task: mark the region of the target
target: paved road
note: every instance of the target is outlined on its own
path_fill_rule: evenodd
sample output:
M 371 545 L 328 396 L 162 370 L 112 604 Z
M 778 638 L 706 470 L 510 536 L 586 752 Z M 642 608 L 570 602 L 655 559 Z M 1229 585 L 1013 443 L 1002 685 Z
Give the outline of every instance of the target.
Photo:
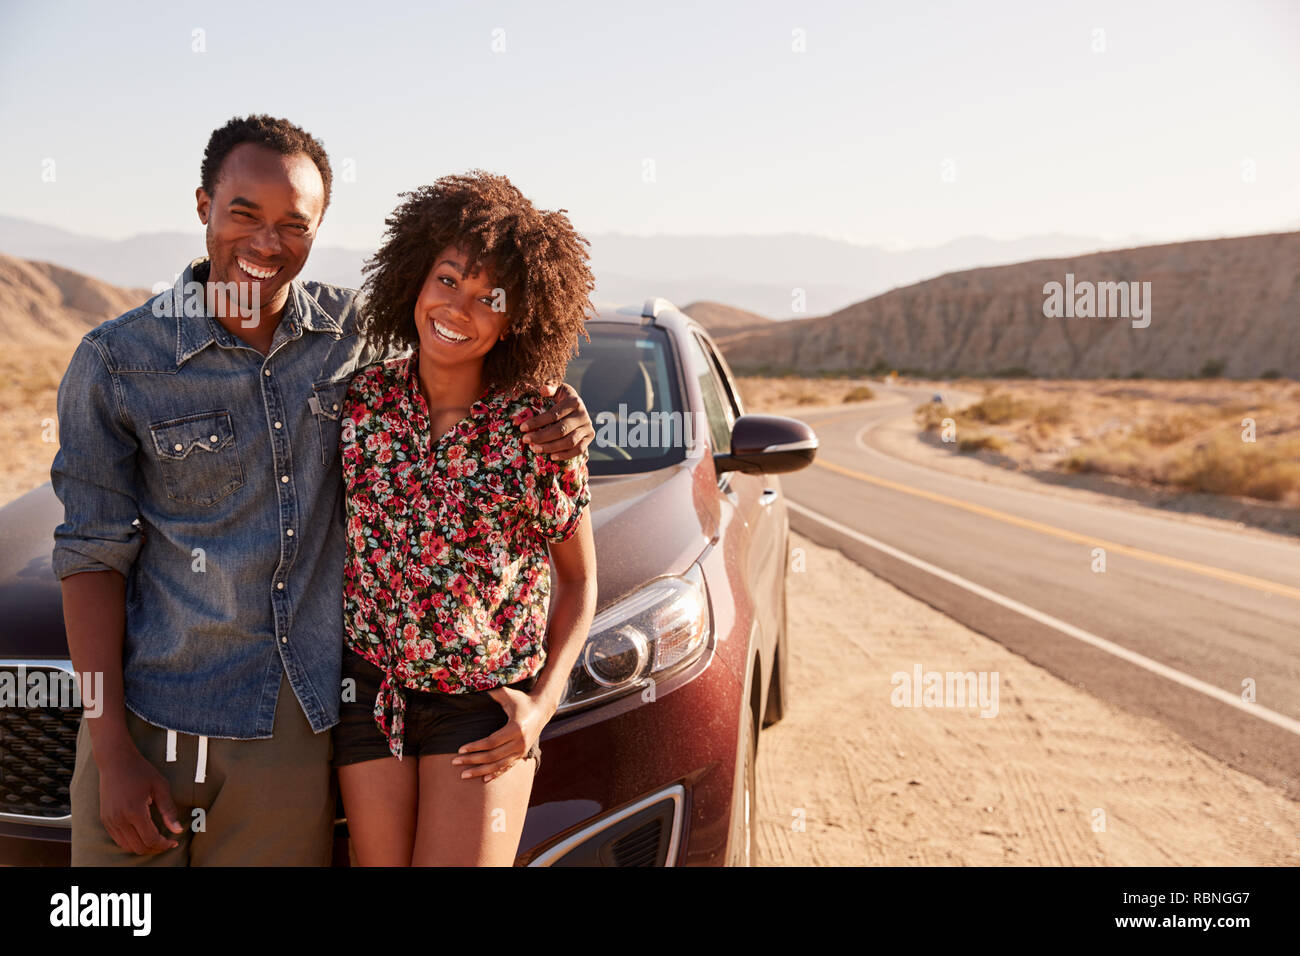
M 1236 533 L 1160 516 L 1157 512 L 1100 505 L 968 479 L 890 457 L 870 445 L 870 430 L 930 398 L 929 390 L 888 389 L 886 399 L 852 409 L 799 414 L 816 428 L 822 446 L 813 467 L 782 477 L 794 528 L 818 542 L 839 548 L 886 580 L 1062 677 L 1126 709 L 1164 721 L 1202 748 L 1235 767 L 1286 789 L 1291 799 L 1300 799 L 1300 544 L 1286 537 Z M 920 661 L 927 670 L 966 670 L 959 661 Z M 1105 550 L 1105 572 L 1096 572 L 1096 547 Z M 1253 685 L 1254 702 L 1243 701 L 1243 689 Z

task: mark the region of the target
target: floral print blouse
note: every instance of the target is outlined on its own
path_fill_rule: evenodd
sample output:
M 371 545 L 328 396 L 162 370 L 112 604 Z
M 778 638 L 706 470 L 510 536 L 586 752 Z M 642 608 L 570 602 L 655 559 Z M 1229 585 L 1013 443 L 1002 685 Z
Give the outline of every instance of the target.
M 547 541 L 564 542 L 574 534 L 589 500 L 586 452 L 559 463 L 523 444 L 520 423 L 550 404 L 536 392 L 482 392 L 468 415 L 440 437 L 431 436 L 428 409 L 418 382 L 418 349 L 413 355 L 368 367 L 352 378 L 344 403 L 341 446 L 348 548 L 343 580 L 345 644 L 384 672 L 373 715 L 394 756 L 401 758 L 406 690 L 449 693 L 477 691 L 520 681 L 540 671 L 546 659 L 545 637 L 550 587 Z

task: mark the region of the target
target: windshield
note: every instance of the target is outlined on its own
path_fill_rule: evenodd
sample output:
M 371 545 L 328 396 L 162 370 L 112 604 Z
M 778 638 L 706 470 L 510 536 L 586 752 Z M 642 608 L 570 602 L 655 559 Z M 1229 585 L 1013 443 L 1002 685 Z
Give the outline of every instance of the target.
M 566 379 L 581 395 L 597 431 L 589 450 L 589 475 L 612 475 L 651 471 L 684 459 L 690 424 L 683 414 L 677 376 L 668 333 L 660 328 L 593 321 L 585 325 L 591 341 L 579 341 L 579 353 L 568 365 Z

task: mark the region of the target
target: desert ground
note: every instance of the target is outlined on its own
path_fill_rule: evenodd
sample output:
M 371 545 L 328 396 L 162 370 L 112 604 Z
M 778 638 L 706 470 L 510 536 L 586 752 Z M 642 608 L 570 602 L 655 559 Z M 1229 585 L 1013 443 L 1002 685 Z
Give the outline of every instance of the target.
M 7 439 L 6 455 L 0 457 L 0 506 L 50 480 L 50 468 L 57 450 L 57 388 L 76 346 L 27 347 L 0 352 L 0 431 Z
M 757 862 L 762 865 L 1300 865 L 1300 806 L 1257 779 L 1226 767 L 1156 721 L 1130 715 L 1036 666 L 868 573 L 841 554 L 792 533 L 792 549 L 801 549 L 805 571 L 789 574 L 788 608 L 793 662 L 788 716 L 760 736 L 758 766 Z M 926 670 L 998 672 L 997 715 L 983 718 L 976 709 L 894 707 L 892 674 L 912 671 L 918 661 Z

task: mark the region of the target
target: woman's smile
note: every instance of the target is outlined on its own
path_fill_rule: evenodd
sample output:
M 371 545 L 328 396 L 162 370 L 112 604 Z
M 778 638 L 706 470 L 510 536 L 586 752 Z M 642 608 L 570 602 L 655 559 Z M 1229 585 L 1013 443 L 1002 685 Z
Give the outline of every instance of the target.
M 437 320 L 433 320 L 432 324 L 436 337 L 449 344 L 456 345 L 468 340 L 469 336 L 457 333 L 451 328 Z

